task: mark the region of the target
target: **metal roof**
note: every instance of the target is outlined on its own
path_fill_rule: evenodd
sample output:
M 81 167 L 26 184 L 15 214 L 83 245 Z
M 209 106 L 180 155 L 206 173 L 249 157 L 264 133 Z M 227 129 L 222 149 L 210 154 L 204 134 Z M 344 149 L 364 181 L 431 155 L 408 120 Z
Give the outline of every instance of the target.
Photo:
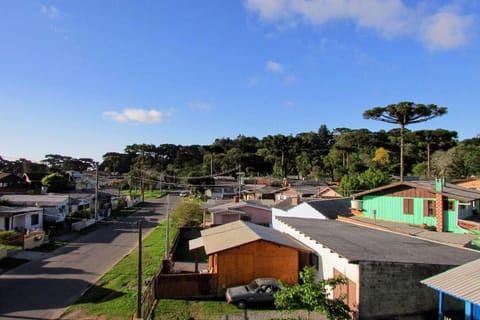
M 303 251 L 311 251 L 311 249 L 289 236 L 274 229 L 247 222 L 239 220 L 234 222 L 202 230 L 201 233 L 204 243 L 206 255 L 208 255 L 257 241 L 262 240 L 297 249 Z
M 441 291 L 461 299 L 475 304 L 480 305 L 480 259 L 478 259 L 434 276 L 421 281 L 424 284 L 436 290 Z
M 18 215 L 31 212 L 42 212 L 42 209 L 37 207 L 16 207 L 4 206 L 0 206 L 0 216 L 11 216 Z
M 235 210 L 244 212 L 241 210 L 246 207 L 251 207 L 267 211 L 271 211 L 271 208 L 265 206 L 260 203 L 251 201 L 244 201 L 242 200 L 238 202 L 234 202 L 230 201 L 213 207 L 208 208 L 210 212 L 215 212 L 225 210 Z
M 47 206 L 47 207 L 51 206 L 55 206 L 59 205 L 68 200 L 68 195 L 63 195 L 4 195 L 0 197 L 1 200 L 5 200 L 9 202 L 9 204 L 16 206 Z
M 284 217 L 278 217 L 277 219 L 320 244 L 352 262 L 367 261 L 434 264 L 456 266 L 480 258 L 480 252 L 461 248 L 457 248 L 409 236 L 402 235 L 386 231 L 370 228 L 336 220 L 326 220 Z
M 445 183 L 442 188 L 441 194 L 447 197 L 467 202 L 480 199 L 480 191 L 463 187 L 453 184 L 449 183 Z M 380 187 L 363 192 L 352 195 L 354 199 L 365 195 L 374 193 L 398 187 L 403 186 L 414 188 L 423 188 L 435 193 L 436 192 L 436 186 L 434 181 L 417 181 L 413 182 L 400 182 Z

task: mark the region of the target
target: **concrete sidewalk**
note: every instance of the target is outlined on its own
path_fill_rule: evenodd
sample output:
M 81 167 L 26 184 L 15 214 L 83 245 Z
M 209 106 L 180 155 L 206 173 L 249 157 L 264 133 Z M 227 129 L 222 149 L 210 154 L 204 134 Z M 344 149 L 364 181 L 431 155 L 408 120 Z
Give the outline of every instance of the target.
M 457 247 L 469 247 L 471 241 L 478 238 L 478 235 L 461 234 L 457 234 L 449 232 L 438 232 L 426 230 L 419 227 L 413 226 L 406 224 L 389 221 L 358 216 L 353 216 L 349 217 L 342 217 L 338 220 L 355 223 L 375 228 L 412 236 L 418 237 L 423 239 L 440 243 Z

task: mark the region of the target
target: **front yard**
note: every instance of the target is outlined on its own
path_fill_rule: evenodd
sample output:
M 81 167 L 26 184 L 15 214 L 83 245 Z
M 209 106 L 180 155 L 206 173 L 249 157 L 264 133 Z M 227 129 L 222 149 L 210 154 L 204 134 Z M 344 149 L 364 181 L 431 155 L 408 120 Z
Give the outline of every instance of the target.
M 136 308 L 137 290 L 137 271 L 138 251 L 134 250 L 117 264 L 98 281 L 96 285 L 90 288 L 81 299 L 71 306 L 66 312 L 62 318 L 67 319 L 77 318 L 94 319 L 127 319 L 133 314 Z M 143 279 L 153 276 L 158 271 L 164 256 L 166 229 L 166 223 L 162 222 L 154 231 L 143 240 L 142 256 L 143 274 Z M 175 234 L 176 230 L 171 230 L 170 234 L 172 238 Z

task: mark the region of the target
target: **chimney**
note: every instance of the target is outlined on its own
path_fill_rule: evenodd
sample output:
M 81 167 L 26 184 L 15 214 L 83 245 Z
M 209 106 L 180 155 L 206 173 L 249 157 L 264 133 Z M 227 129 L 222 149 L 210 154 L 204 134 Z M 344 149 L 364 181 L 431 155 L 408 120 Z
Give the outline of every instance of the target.
M 441 178 L 436 178 L 435 181 L 435 190 L 438 192 L 443 192 L 443 187 L 445 183 L 445 181 L 443 177 Z
M 292 197 L 291 200 L 291 204 L 294 205 L 298 205 L 300 201 L 299 202 L 299 198 L 297 195 L 296 197 Z

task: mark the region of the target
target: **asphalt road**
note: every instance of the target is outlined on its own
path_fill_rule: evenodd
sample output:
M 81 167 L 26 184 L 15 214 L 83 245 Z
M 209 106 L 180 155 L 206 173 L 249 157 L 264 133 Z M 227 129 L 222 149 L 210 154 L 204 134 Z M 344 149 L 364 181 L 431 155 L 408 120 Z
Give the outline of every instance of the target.
M 160 221 L 166 217 L 167 203 L 166 197 L 160 199 L 146 201 L 134 215 L 120 219 L 108 224 L 101 224 L 95 231 L 75 240 L 38 260 L 31 261 L 7 273 L 0 275 L 0 319 L 58 319 L 68 306 L 77 301 L 79 297 L 118 261 L 138 246 L 138 235 L 136 221 L 142 220 L 142 236 L 148 235 Z M 170 211 L 179 200 L 179 197 L 170 197 Z

